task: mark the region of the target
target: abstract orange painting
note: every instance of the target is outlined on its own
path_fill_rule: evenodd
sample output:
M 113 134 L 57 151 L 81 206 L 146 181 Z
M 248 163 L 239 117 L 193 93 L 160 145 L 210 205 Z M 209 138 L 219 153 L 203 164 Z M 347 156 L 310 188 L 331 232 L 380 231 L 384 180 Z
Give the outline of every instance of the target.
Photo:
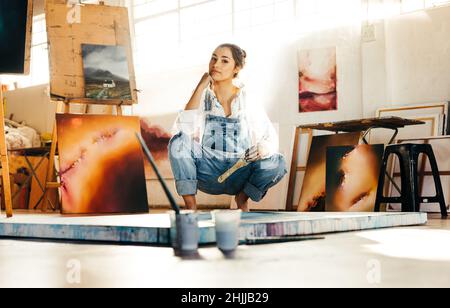
M 384 144 L 374 145 L 361 144 L 363 145 L 351 146 L 329 147 L 327 150 L 327 170 L 326 181 L 327 185 L 326 192 L 326 212 L 373 212 L 375 206 L 378 183 L 381 165 L 384 152 Z
M 356 145 L 359 143 L 360 133 L 349 133 L 347 134 L 339 134 L 320 136 L 315 136 L 312 141 L 305 176 L 303 183 L 298 209 L 299 212 L 321 212 L 325 211 L 326 191 L 326 174 L 327 152 L 327 147 L 335 146 Z
M 148 205 L 143 155 L 135 133 L 140 132 L 140 123 L 138 117 L 127 117 L 96 115 L 79 115 L 57 114 L 57 126 L 62 202 L 62 214 L 100 214 L 123 213 L 148 213 Z

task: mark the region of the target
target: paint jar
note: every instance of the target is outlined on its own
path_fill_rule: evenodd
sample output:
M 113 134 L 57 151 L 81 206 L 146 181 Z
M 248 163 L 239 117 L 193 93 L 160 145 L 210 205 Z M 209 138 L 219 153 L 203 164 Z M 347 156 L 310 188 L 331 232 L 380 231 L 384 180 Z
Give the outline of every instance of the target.
M 213 219 L 215 224 L 216 241 L 219 249 L 225 252 L 229 252 L 234 251 L 237 247 L 239 243 L 239 233 L 241 218 L 242 210 L 217 210 L 212 212 Z
M 174 248 L 184 252 L 195 252 L 198 250 L 199 236 L 200 236 L 198 224 L 198 216 L 195 211 L 187 210 L 182 210 L 178 216 L 174 211 L 170 212 L 171 227 L 170 232 L 170 236 L 173 249 Z

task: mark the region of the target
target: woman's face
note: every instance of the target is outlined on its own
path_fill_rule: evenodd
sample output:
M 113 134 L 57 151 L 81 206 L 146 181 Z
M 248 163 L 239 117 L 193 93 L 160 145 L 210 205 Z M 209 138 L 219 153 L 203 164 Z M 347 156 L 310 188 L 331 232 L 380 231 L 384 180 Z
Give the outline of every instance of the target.
M 209 73 L 214 81 L 218 82 L 223 81 L 235 79 L 235 75 L 239 73 L 240 69 L 237 67 L 231 51 L 229 48 L 219 48 L 214 51 L 209 66 Z

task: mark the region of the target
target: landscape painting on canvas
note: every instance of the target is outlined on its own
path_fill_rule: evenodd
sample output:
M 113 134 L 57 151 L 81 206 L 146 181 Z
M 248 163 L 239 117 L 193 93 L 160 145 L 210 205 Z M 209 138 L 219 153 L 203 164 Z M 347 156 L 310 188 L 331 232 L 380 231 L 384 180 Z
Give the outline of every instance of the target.
M 67 214 L 96 214 L 119 213 L 148 213 L 147 191 L 145 178 L 143 153 L 135 134 L 140 132 L 140 123 L 138 117 L 128 117 L 116 116 L 57 114 L 57 126 L 62 202 L 62 213 Z
M 323 49 L 303 50 L 298 52 L 299 92 L 299 113 L 337 110 L 338 106 L 337 97 L 338 97 L 337 88 L 337 71 L 336 48 L 327 48 Z
M 132 96 L 130 87 L 128 62 L 125 47 L 121 46 L 89 45 L 82 44 L 82 48 L 85 86 L 85 94 L 86 98 L 95 99 L 110 99 L 131 100 Z

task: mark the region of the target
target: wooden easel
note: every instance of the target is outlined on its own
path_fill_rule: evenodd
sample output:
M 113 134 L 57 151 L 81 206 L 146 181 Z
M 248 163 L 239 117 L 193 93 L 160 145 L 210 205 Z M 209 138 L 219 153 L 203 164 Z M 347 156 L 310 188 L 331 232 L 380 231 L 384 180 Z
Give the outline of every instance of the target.
M 5 204 L 6 214 L 8 218 L 13 216 L 10 179 L 9 164 L 7 148 L 5 134 L 4 109 L 4 105 L 2 84 L 0 80 L 0 152 L 1 156 L 2 178 L 2 198 L 4 198 Z M 0 209 L 1 212 L 1 206 Z
M 51 148 L 49 156 L 49 160 L 45 184 L 45 190 L 43 198 L 42 207 L 42 212 L 46 212 L 48 208 L 49 198 L 49 194 L 51 189 L 59 189 L 62 185 L 56 181 L 55 163 L 55 159 L 58 139 L 57 134 L 57 130 L 56 119 L 55 121 L 53 131 L 52 141 Z M 63 102 L 57 102 L 57 107 L 56 114 L 70 114 L 70 110 L 71 104 L 75 103 L 79 104 L 81 103 L 85 104 L 85 108 L 84 112 L 87 113 L 87 110 L 91 104 L 90 105 L 91 100 L 79 99 L 73 100 L 67 99 Z M 123 111 L 122 107 L 123 103 L 122 101 L 115 101 L 111 100 L 107 103 L 103 104 L 96 103 L 96 105 L 104 105 L 110 107 L 111 114 L 113 114 L 113 106 L 116 106 L 116 112 L 117 116 L 123 116 Z
M 11 195 L 11 187 L 9 169 L 9 163 L 8 154 L 5 135 L 5 123 L 3 91 L 2 86 L 1 77 L 0 79 L 0 141 L 0 149 L 2 173 L 2 189 L 3 191 L 2 198 L 4 198 L 7 217 L 10 218 L 13 216 L 12 200 Z M 32 34 L 33 6 L 33 0 L 28 0 L 27 11 L 26 31 L 25 44 L 25 54 L 24 65 L 22 74 L 28 75 L 30 71 L 31 38 Z M 0 208 L 0 214 L 1 212 L 1 206 Z
M 113 106 L 116 106 L 117 115 L 123 115 L 122 107 L 137 104 L 136 78 L 134 71 L 133 56 L 129 24 L 129 16 L 127 8 L 110 6 L 105 5 L 103 1 L 99 1 L 99 5 L 85 4 L 79 7 L 79 14 L 80 20 L 70 25 L 67 21 L 67 15 L 69 11 L 65 1 L 46 0 L 46 20 L 50 60 L 50 94 L 52 99 L 58 103 L 57 113 L 70 114 L 71 104 L 82 104 L 88 108 L 92 105 L 102 105 L 111 107 L 111 114 L 113 114 Z M 89 44 L 119 46 L 125 46 L 128 61 L 130 78 L 131 99 L 127 101 L 113 100 L 98 100 L 85 98 L 84 75 L 81 56 L 81 44 Z M 47 211 L 50 189 L 58 189 L 60 185 L 55 178 L 55 170 L 54 159 L 57 147 L 57 130 L 55 122 L 48 166 L 42 211 Z

